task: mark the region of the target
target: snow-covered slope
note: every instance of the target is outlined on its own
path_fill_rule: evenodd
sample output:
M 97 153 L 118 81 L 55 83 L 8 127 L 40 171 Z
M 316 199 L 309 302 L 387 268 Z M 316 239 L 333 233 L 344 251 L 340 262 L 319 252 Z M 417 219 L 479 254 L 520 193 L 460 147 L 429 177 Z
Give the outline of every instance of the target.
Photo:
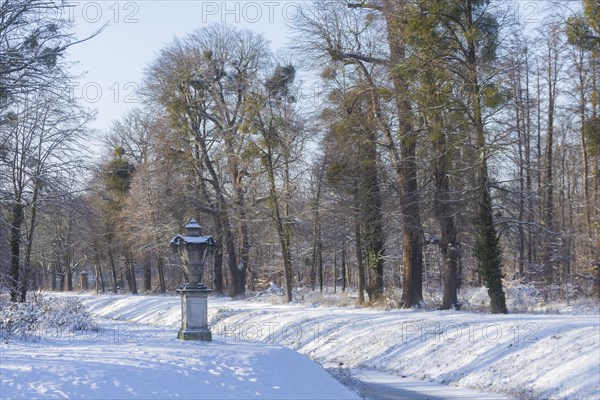
M 307 305 L 274 305 L 249 301 L 233 301 L 226 298 L 209 298 L 209 314 L 214 339 L 228 344 L 254 342 L 278 343 L 299 351 L 317 361 L 351 369 L 374 369 L 447 384 L 506 394 L 517 398 L 600 399 L 600 315 L 596 313 L 585 315 L 528 314 L 491 315 L 451 311 L 377 310 L 360 308 L 314 307 Z M 177 329 L 180 317 L 179 298 L 164 296 L 86 296 L 81 299 L 95 315 Z
M 358 397 L 334 379 L 318 365 L 304 356 L 282 346 L 246 343 L 194 342 L 177 340 L 172 330 L 144 327 L 128 323 L 100 321 L 101 330 L 71 332 L 67 330 L 43 331 L 21 336 L 11 336 L 0 342 L 0 399 L 13 399 L 57 398 L 64 399 L 86 398 L 91 399 L 326 399 L 354 399 Z

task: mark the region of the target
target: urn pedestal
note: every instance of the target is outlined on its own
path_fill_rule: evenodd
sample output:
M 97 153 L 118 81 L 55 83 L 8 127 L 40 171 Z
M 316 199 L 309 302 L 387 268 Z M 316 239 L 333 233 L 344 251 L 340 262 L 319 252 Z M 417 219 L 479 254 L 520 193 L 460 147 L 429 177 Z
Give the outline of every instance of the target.
M 194 285 L 185 285 L 176 291 L 181 295 L 181 327 L 178 333 L 178 338 L 184 340 L 196 340 L 211 341 L 212 337 L 211 332 L 208 326 L 207 311 L 207 297 L 212 290 L 201 284 Z

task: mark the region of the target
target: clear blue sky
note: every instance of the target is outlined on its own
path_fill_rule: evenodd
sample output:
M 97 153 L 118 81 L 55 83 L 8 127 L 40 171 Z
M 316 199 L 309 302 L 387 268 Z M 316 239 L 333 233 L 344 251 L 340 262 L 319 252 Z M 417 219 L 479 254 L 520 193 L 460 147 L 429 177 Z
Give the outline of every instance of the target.
M 98 115 L 91 127 L 104 132 L 113 120 L 117 120 L 140 101 L 138 91 L 145 67 L 151 63 L 161 49 L 177 36 L 182 36 L 210 22 L 222 22 L 263 33 L 275 49 L 285 45 L 289 31 L 286 24 L 295 18 L 297 1 L 169 1 L 165 0 L 153 1 L 71 1 L 73 7 L 69 9 L 69 17 L 75 21 L 75 31 L 79 38 L 87 36 L 107 23 L 103 32 L 89 41 L 70 48 L 68 60 L 79 62 L 73 70 L 78 73 L 85 72 L 85 77 L 73 83 L 75 92 L 91 108 L 97 109 Z

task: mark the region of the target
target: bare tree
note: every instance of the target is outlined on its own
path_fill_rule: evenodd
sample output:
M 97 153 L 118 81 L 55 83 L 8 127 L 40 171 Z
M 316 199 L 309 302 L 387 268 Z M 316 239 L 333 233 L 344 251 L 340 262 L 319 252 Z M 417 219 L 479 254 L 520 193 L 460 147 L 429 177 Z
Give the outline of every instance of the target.
M 304 130 L 301 118 L 295 105 L 296 99 L 293 95 L 295 91 L 293 86 L 296 72 L 292 64 L 276 66 L 271 75 L 266 79 L 264 91 L 256 92 L 248 101 L 248 111 L 246 117 L 248 131 L 256 137 L 252 141 L 248 151 L 249 155 L 257 155 L 261 162 L 260 172 L 266 172 L 268 191 L 268 207 L 271 211 L 271 217 L 275 226 L 281 249 L 286 296 L 288 302 L 292 302 L 292 283 L 293 277 L 291 248 L 292 230 L 294 224 L 290 200 L 292 196 L 292 172 L 293 164 L 298 162 L 302 156 Z
M 246 133 L 240 129 L 246 113 L 246 100 L 253 86 L 257 83 L 258 73 L 266 61 L 269 52 L 264 37 L 251 32 L 243 31 L 221 25 L 210 25 L 189 35 L 182 41 L 176 41 L 163 51 L 148 72 L 147 83 L 149 95 L 156 103 L 165 107 L 174 126 L 187 144 L 185 151 L 191 153 L 198 178 L 207 182 L 214 197 L 214 207 L 205 207 L 204 211 L 218 216 L 227 252 L 227 262 L 232 279 L 231 295 L 236 296 L 244 293 L 250 246 L 246 210 L 245 184 L 249 174 L 243 164 L 241 155 L 247 142 Z M 221 167 L 226 175 L 219 173 Z
M 407 58 L 405 41 L 403 35 L 405 15 L 408 11 L 408 2 L 382 1 L 384 2 L 370 2 L 350 3 L 348 7 L 358 13 L 366 12 L 373 15 L 365 19 L 369 24 L 378 21 L 385 34 L 383 40 L 387 45 L 386 50 L 363 45 L 362 38 L 369 43 L 370 31 L 363 23 L 362 28 L 355 31 L 346 31 L 347 24 L 345 12 L 338 10 L 341 5 L 327 6 L 315 12 L 306 12 L 303 19 L 298 22 L 297 29 L 306 39 L 298 41 L 302 48 L 316 48 L 335 61 L 356 66 L 358 73 L 363 74 L 368 81 L 371 77 L 367 66 L 378 66 L 384 69 L 392 86 L 388 89 L 393 98 L 397 120 L 392 130 L 390 125 L 382 130 L 386 135 L 386 143 L 401 192 L 400 207 L 403 218 L 403 282 L 402 303 L 404 307 L 411 307 L 419 304 L 422 299 L 422 231 L 420 211 L 417 159 L 416 151 L 419 138 L 414 126 L 409 87 L 407 77 L 400 73 Z M 375 114 L 378 118 L 382 117 L 381 109 L 375 104 Z
M 6 151 L 2 160 L 0 179 L 0 194 L 2 203 L 9 206 L 8 218 L 11 229 L 10 238 L 11 260 L 9 285 L 12 301 L 25 301 L 28 285 L 28 273 L 31 266 L 31 247 L 37 223 L 37 213 L 48 198 L 62 194 L 56 187 L 61 185 L 61 176 L 70 174 L 78 166 L 85 165 L 82 160 L 85 155 L 81 141 L 85 124 L 90 117 L 67 97 L 60 97 L 51 93 L 31 92 L 17 97 L 4 115 L 4 122 L 0 127 L 0 136 Z M 23 229 L 26 225 L 28 228 L 24 235 Z M 25 254 L 20 252 L 25 245 Z
M 26 92 L 43 88 L 50 90 L 56 89 L 56 73 L 60 68 L 59 60 L 68 48 L 100 33 L 101 29 L 88 38 L 81 40 L 76 39 L 71 32 L 72 21 L 68 18 L 70 4 L 61 0 L 5 0 L 0 3 L 0 95 L 1 109 L 9 102 L 12 95 L 21 92 Z M 67 85 L 62 79 L 59 83 Z

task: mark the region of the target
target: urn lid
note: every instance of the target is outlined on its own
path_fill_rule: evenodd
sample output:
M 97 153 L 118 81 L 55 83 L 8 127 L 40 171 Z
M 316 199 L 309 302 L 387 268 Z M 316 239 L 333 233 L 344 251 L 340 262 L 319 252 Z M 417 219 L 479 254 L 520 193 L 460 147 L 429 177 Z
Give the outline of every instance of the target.
M 198 224 L 194 218 L 192 218 L 189 223 L 185 226 L 186 232 L 186 236 L 194 236 L 198 237 L 201 236 L 201 225 Z
M 170 245 L 176 248 L 182 245 L 197 245 L 213 247 L 215 246 L 215 242 L 212 236 L 201 236 L 201 226 L 192 218 L 189 223 L 185 227 L 185 236 L 178 235 L 173 238 Z

